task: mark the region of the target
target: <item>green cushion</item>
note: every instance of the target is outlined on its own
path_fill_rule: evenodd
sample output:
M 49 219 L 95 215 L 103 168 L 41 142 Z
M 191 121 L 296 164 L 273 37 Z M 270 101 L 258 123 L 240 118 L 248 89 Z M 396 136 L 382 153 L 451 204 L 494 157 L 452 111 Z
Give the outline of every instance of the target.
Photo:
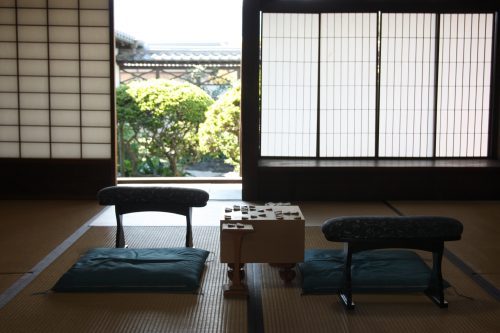
M 196 292 L 200 284 L 200 280 L 204 269 L 205 262 L 209 252 L 200 248 L 177 248 L 134 249 L 124 248 L 101 248 L 91 249 L 78 260 L 59 280 L 53 288 L 54 291 L 63 292 L 83 292 L 90 291 L 94 292 L 111 291 L 157 291 L 180 292 Z
M 426 290 L 428 286 L 431 270 L 415 252 L 407 250 L 372 250 L 353 254 L 351 270 L 352 278 L 352 289 L 356 292 L 414 292 Z M 333 249 L 308 249 L 305 253 L 304 263 L 298 264 L 303 278 L 302 287 L 303 293 L 337 293 L 342 284 L 344 255 L 343 250 Z M 450 287 L 445 280 L 444 287 Z

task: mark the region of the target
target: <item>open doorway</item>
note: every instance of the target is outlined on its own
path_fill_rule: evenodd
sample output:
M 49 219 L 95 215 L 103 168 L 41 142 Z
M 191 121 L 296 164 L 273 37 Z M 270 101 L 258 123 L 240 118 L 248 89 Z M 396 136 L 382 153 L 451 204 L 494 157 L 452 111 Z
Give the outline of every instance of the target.
M 239 142 L 240 97 L 239 82 L 241 51 L 241 0 L 193 0 L 173 1 L 151 0 L 121 0 L 114 3 L 114 21 L 116 56 L 117 142 L 117 174 L 120 180 L 135 177 L 155 177 L 158 182 L 162 176 L 168 181 L 175 177 L 214 177 L 226 181 L 238 181 L 240 157 Z

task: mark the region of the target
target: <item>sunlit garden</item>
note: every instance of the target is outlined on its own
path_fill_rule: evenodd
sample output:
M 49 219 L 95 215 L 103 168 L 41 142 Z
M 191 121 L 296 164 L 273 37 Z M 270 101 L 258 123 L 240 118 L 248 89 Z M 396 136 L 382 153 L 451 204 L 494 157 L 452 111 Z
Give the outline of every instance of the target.
M 194 84 L 175 80 L 153 79 L 154 80 L 134 81 L 119 86 L 116 91 L 117 108 L 118 174 L 123 177 L 157 176 L 162 177 L 197 176 L 196 166 L 209 169 L 218 168 L 223 173 L 237 175 L 239 171 L 240 158 L 239 143 L 240 113 L 240 95 L 239 82 L 233 85 L 215 100 L 204 90 Z

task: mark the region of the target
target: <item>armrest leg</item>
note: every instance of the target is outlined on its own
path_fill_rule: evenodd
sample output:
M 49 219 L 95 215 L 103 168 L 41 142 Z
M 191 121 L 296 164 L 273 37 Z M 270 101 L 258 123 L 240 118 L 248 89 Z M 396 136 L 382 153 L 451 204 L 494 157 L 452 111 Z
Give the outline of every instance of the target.
M 193 247 L 192 227 L 191 223 L 192 219 L 192 208 L 190 207 L 186 216 L 186 220 L 187 224 L 186 229 L 186 242 L 185 246 L 188 247 Z
M 122 248 L 126 247 L 125 244 L 125 239 L 123 226 L 122 219 L 122 215 L 118 213 L 118 212 L 115 207 L 115 212 L 117 225 L 116 234 L 116 243 L 115 247 L 118 248 Z
M 430 279 L 428 288 L 425 292 L 428 297 L 437 305 L 441 308 L 448 308 L 448 302 L 444 298 L 443 284 L 442 271 L 442 258 L 444 249 L 444 245 L 442 242 L 433 252 L 433 266 Z
M 351 310 L 354 309 L 355 305 L 352 300 L 352 280 L 351 273 L 352 255 L 352 251 L 347 242 L 344 245 L 344 263 L 343 282 L 343 286 L 339 292 L 339 296 L 342 303 L 347 310 Z

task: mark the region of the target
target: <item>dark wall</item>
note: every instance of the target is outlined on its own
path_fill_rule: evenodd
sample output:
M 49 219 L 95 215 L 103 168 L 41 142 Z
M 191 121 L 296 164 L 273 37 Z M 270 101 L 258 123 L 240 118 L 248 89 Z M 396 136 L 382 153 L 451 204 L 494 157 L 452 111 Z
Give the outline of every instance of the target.
M 259 167 L 257 182 L 258 188 L 252 200 L 275 201 L 322 200 L 485 200 L 500 199 L 500 164 L 481 167 L 324 167 L 318 168 L 286 167 Z
M 1 159 L 0 164 L 1 185 L 0 190 L 0 199 L 95 199 L 97 191 L 101 188 L 115 184 L 115 165 L 113 160 L 94 160 L 20 159 Z

